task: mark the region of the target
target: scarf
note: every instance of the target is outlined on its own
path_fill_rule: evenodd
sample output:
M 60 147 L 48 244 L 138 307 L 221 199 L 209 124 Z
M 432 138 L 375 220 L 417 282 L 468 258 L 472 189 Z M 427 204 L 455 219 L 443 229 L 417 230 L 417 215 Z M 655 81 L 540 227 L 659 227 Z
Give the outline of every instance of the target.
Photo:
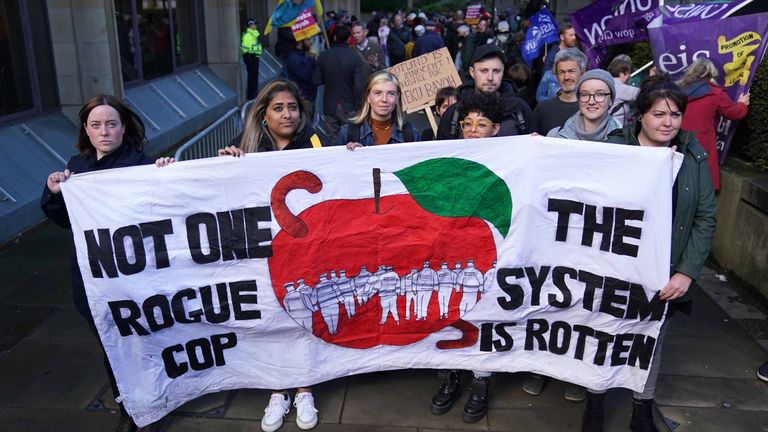
M 584 119 L 582 113 L 578 111 L 574 117 L 574 128 L 579 139 L 593 141 L 603 141 L 611 131 L 621 127 L 615 119 L 606 112 L 606 113 L 601 120 L 600 125 L 589 133 L 586 129 Z

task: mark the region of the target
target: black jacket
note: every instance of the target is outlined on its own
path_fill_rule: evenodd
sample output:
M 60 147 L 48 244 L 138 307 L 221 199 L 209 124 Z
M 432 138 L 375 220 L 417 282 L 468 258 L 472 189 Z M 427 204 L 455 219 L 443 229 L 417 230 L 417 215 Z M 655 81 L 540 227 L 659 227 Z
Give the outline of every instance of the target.
M 290 143 L 282 150 L 287 150 L 309 148 L 313 148 L 311 140 L 312 136 L 317 134 L 314 129 L 308 121 L 303 129 L 295 134 Z M 276 151 L 275 147 L 270 136 L 263 134 L 258 145 L 256 152 Z M 242 139 L 242 132 L 230 142 L 230 146 L 240 147 Z M 319 135 L 317 139 L 319 140 Z
M 349 113 L 357 110 L 362 98 L 365 84 L 363 59 L 355 51 L 345 44 L 336 42 L 329 49 L 320 53 L 313 75 L 313 84 L 318 85 L 325 85 L 323 100 L 323 114 L 334 115 L 337 111 L 337 105 L 341 105 L 344 113 Z
M 116 151 L 97 160 L 95 156 L 87 158 L 81 155 L 73 156 L 67 164 L 67 169 L 74 173 L 81 173 L 141 165 L 152 164 L 154 161 L 142 152 L 135 150 L 127 145 L 121 145 Z M 46 185 L 41 196 L 41 208 L 46 216 L 55 223 L 67 229 L 71 226 L 66 207 L 62 194 L 53 194 Z M 77 262 L 75 252 L 70 259 L 70 267 L 73 301 L 78 312 L 92 324 L 92 319 L 85 292 L 83 280 Z M 74 243 L 72 248 L 74 252 Z
M 514 84 L 509 81 L 504 80 L 498 90 L 498 93 L 502 99 L 503 103 L 503 118 L 500 129 L 497 136 L 509 136 L 526 134 L 530 132 L 531 116 L 531 109 L 525 102 L 516 95 L 516 90 Z M 463 137 L 459 125 L 454 125 L 455 133 L 451 133 L 452 126 L 451 125 L 454 121 L 454 114 L 462 100 L 462 97 L 466 98 L 468 93 L 476 91 L 474 81 L 470 81 L 462 85 L 457 89 L 458 102 L 447 109 L 441 117 L 437 133 L 436 140 L 441 140 L 454 139 Z M 521 116 L 524 124 L 520 124 L 519 117 Z

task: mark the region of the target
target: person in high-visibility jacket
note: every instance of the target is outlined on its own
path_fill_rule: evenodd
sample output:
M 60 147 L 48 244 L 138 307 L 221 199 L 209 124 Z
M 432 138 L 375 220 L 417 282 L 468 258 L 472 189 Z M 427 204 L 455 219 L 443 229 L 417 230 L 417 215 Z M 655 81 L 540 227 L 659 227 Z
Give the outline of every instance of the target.
M 241 43 L 241 51 L 247 71 L 247 99 L 250 100 L 255 98 L 258 92 L 259 66 L 260 58 L 262 54 L 263 47 L 260 41 L 260 34 L 257 28 L 256 20 L 251 18 L 247 20 L 247 27 L 242 36 Z

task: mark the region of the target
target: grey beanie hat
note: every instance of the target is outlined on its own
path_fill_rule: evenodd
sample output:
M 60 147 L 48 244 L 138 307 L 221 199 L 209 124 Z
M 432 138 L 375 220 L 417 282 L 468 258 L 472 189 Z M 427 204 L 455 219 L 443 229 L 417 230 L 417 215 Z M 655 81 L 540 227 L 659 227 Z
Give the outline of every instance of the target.
M 599 80 L 605 83 L 608 87 L 610 91 L 611 95 L 611 100 L 615 102 L 615 97 L 616 93 L 614 80 L 611 74 L 605 70 L 601 69 L 592 69 L 583 74 L 579 80 L 577 85 L 576 92 L 580 92 L 581 87 L 584 82 L 592 79 Z

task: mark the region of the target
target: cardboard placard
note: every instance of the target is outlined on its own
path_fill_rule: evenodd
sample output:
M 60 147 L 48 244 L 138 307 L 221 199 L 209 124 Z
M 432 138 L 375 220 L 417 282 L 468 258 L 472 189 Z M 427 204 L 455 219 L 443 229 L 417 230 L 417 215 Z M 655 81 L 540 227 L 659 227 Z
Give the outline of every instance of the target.
M 442 87 L 457 87 L 461 84 L 461 80 L 457 72 L 451 56 L 447 48 L 443 48 L 398 64 L 386 70 L 397 77 L 400 82 L 402 107 L 404 111 L 409 112 L 434 104 L 435 95 Z

